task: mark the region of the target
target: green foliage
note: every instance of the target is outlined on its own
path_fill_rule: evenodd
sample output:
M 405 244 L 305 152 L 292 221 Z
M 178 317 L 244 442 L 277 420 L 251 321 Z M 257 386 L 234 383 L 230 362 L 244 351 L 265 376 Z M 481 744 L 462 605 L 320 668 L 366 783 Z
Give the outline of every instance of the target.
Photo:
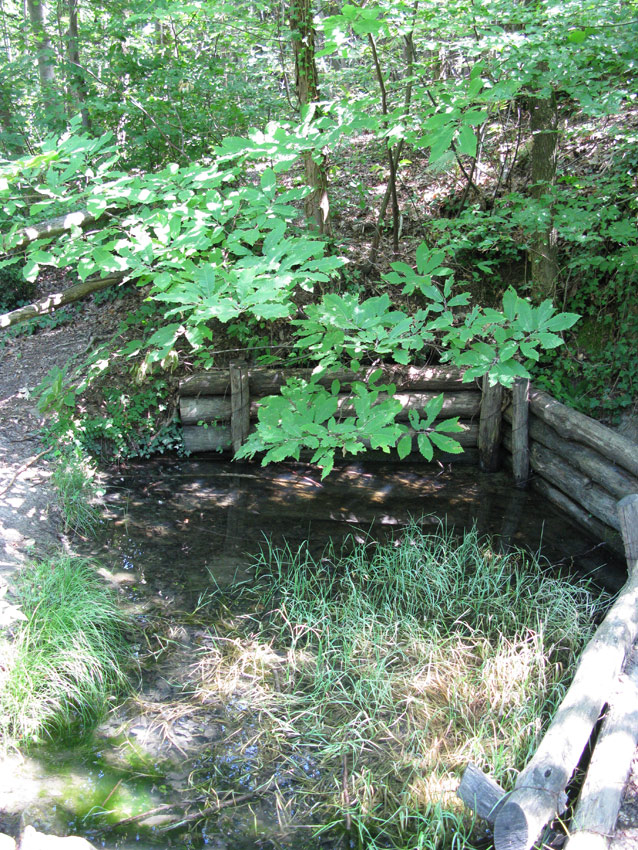
M 97 482 L 97 472 L 95 466 L 88 457 L 83 456 L 79 448 L 74 450 L 69 447 L 56 457 L 56 465 L 51 477 L 51 481 L 56 491 L 57 500 L 63 513 L 65 530 L 85 537 L 94 535 L 100 522 L 99 502 L 104 492 Z
M 83 559 L 61 556 L 56 558 L 27 565 L 18 575 L 15 584 L 17 599 L 25 618 L 15 629 L 13 644 L 5 647 L 4 671 L 0 689 L 0 724 L 5 742 L 16 739 L 21 745 L 38 743 L 45 739 L 73 741 L 88 732 L 105 714 L 112 700 L 122 692 L 126 684 L 125 667 L 129 655 L 123 635 L 126 624 L 114 594 L 98 577 L 95 565 Z
M 8 312 L 31 301 L 35 293 L 35 287 L 33 283 L 25 281 L 21 271 L 17 269 L 14 265 L 1 267 L 0 265 L 0 312 Z

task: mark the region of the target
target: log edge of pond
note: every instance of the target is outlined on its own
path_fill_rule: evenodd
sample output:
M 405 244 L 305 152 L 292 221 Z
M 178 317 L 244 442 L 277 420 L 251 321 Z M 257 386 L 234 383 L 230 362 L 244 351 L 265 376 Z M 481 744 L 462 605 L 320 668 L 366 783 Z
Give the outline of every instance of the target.
M 499 807 L 494 820 L 494 842 L 496 850 L 530 850 L 545 825 L 564 809 L 566 802 L 566 787 L 586 746 L 603 707 L 613 694 L 616 682 L 638 635 L 638 551 L 638 494 L 631 494 L 618 503 L 619 518 L 627 553 L 629 577 L 626 584 L 583 652 L 573 680 L 550 725 L 531 760 L 519 775 L 514 789 Z M 480 793 L 481 781 L 479 775 L 475 779 L 475 797 Z M 494 797 L 493 780 L 488 794 Z

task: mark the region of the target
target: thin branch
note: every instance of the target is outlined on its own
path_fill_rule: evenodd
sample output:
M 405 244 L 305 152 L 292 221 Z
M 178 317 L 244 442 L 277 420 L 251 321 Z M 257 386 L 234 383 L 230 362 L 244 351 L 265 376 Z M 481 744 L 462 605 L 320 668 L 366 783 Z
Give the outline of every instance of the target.
M 0 497 L 4 496 L 13 485 L 21 474 L 32 465 L 45 455 L 52 451 L 53 447 L 51 446 L 31 458 L 20 467 L 18 469 L 14 474 L 8 483 L 0 492 Z

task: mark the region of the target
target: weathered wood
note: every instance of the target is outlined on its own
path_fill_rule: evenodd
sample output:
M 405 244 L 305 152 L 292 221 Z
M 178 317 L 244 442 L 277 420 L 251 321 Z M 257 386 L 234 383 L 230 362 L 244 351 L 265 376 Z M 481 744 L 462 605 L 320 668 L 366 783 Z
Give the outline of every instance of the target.
M 562 404 L 544 392 L 533 388 L 530 392 L 530 403 L 531 411 L 545 422 L 550 425 L 563 437 L 583 444 L 597 451 L 618 464 L 633 475 L 638 477 L 638 448 L 634 442 L 589 417 Z
M 16 309 L 10 312 L 0 315 L 0 328 L 7 328 L 18 323 L 50 313 L 62 306 L 79 300 L 89 295 L 123 281 L 123 275 L 114 275 L 100 279 L 90 279 L 57 293 L 52 293 L 34 303 Z
M 624 551 L 622 540 L 620 534 L 599 520 L 593 517 L 576 502 L 571 499 L 561 491 L 542 478 L 534 478 L 531 485 L 549 501 L 574 520 L 574 522 L 584 528 L 596 539 L 604 542 L 618 556 L 623 557 Z
M 189 453 L 210 452 L 222 452 L 230 449 L 232 444 L 230 426 L 205 427 L 203 426 L 185 426 L 182 431 L 185 450 Z
M 201 397 L 181 396 L 180 401 L 180 414 L 182 423 L 188 425 L 200 422 L 225 421 L 230 419 L 231 413 L 230 397 L 218 396 L 207 396 Z M 456 416 L 470 418 L 478 414 L 480 406 L 480 393 L 476 391 L 445 394 L 440 418 L 448 418 Z M 410 410 L 422 411 L 426 404 L 436 397 L 437 393 L 413 392 L 415 393 L 397 393 L 393 398 L 401 403 L 402 409 L 397 416 L 398 421 L 406 421 Z M 338 409 L 342 416 L 354 415 L 352 396 L 343 394 L 339 396 Z M 253 392 L 250 408 L 250 419 L 256 420 L 260 403 Z M 386 395 L 379 395 L 380 401 L 384 399 Z
M 495 781 L 476 766 L 470 762 L 465 770 L 456 793 L 466 806 L 489 823 L 493 824 L 499 808 L 502 804 L 507 793 Z
M 242 361 L 231 362 L 229 369 L 231 386 L 231 442 L 235 453 L 240 449 L 248 436 L 250 425 L 250 412 L 249 381 L 246 364 Z
M 475 383 L 462 384 L 462 370 L 447 366 L 419 367 L 410 367 L 387 365 L 382 368 L 382 379 L 375 383 L 394 383 L 398 390 L 451 390 L 476 389 Z M 278 370 L 252 367 L 248 370 L 251 392 L 258 397 L 278 392 L 288 378 L 297 378 L 309 380 L 312 374 L 312 369 L 286 369 Z M 230 390 L 230 381 L 228 369 L 214 369 L 207 372 L 191 376 L 180 382 L 180 395 L 185 396 L 212 395 L 226 395 Z M 343 390 L 348 392 L 353 381 L 366 381 L 366 376 L 378 370 L 372 367 L 367 367 L 361 373 L 348 370 L 337 370 L 326 375 L 319 379 L 320 384 L 328 386 L 336 379 L 340 381 Z
M 491 387 L 486 375 L 483 380 L 479 427 L 479 434 L 478 443 L 480 468 L 486 472 L 493 472 L 499 469 L 503 398 L 503 388 L 499 383 Z
M 566 460 L 579 471 L 597 483 L 617 499 L 621 499 L 625 496 L 638 491 L 638 478 L 620 468 L 607 458 L 598 452 L 579 443 L 575 443 L 563 438 L 552 428 L 536 416 L 532 415 L 529 421 L 529 436 L 531 441 L 539 442 Z M 507 421 L 511 421 L 512 412 L 509 407 L 504 413 L 504 417 Z
M 620 500 L 617 507 L 620 527 L 623 539 L 629 572 L 633 570 L 638 571 L 638 493 L 634 493 Z
M 530 464 L 535 473 L 560 489 L 582 506 L 590 513 L 612 528 L 619 530 L 619 524 L 616 507 L 616 501 L 604 490 L 589 478 L 578 471 L 554 452 L 539 443 L 533 442 L 530 449 Z
M 14 252 L 39 239 L 46 238 L 54 238 L 76 227 L 85 227 L 95 222 L 97 218 L 86 210 L 74 211 L 27 227 L 22 230 L 16 241 L 5 235 L 3 245 L 11 244 L 9 248 L 3 247 L 4 252 Z
M 621 678 L 617 693 L 613 696 L 593 753 L 569 830 L 570 836 L 566 845 L 571 850 L 608 850 L 610 838 L 613 834 L 638 740 L 638 646 L 634 645 Z
M 530 384 L 529 379 L 517 378 L 514 383 L 512 390 L 512 461 L 513 475 L 516 486 L 522 488 L 526 487 L 529 479 L 529 432 L 528 428 L 529 412 L 529 390 Z
M 232 444 L 230 427 L 226 425 L 222 426 L 201 426 L 187 425 L 183 427 L 184 448 L 190 453 L 194 453 L 214 451 L 225 451 L 230 449 Z M 467 455 L 467 448 L 477 447 L 478 427 L 474 422 L 460 420 L 463 432 L 452 435 L 466 450 L 463 455 L 452 455 L 437 453 L 436 460 L 467 462 L 469 455 Z M 376 458 L 390 462 L 397 461 L 397 455 L 384 453 Z M 366 453 L 366 460 L 372 457 L 371 453 Z
M 515 788 L 496 816 L 494 827 L 495 850 L 529 850 L 545 825 L 565 808 L 567 800 L 565 789 L 589 739 L 603 707 L 611 695 L 626 658 L 638 634 L 638 560 L 629 564 L 629 579 L 583 652 L 573 680 L 535 754 L 518 777 Z M 628 528 L 638 527 L 638 500 L 626 506 Z

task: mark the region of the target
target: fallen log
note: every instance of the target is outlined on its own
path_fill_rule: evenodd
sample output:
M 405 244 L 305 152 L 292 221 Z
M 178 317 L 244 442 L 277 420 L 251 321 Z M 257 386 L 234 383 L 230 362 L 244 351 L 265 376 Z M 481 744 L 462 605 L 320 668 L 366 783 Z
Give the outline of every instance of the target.
M 180 399 L 180 412 L 181 420 L 184 425 L 192 425 L 200 422 L 229 421 L 231 414 L 231 402 L 229 397 L 219 396 L 193 397 L 184 395 Z M 448 418 L 458 416 L 465 418 L 470 418 L 478 414 L 480 406 L 480 392 L 475 391 L 445 394 L 440 418 Z M 402 409 L 396 418 L 400 421 L 408 420 L 409 409 L 422 410 L 430 400 L 436 397 L 437 393 L 414 392 L 416 393 L 398 393 L 393 397 L 401 403 Z M 338 410 L 342 416 L 354 415 L 354 407 L 351 395 L 339 395 Z M 250 417 L 253 421 L 257 419 L 259 402 L 254 395 L 250 405 Z M 382 395 L 380 400 L 386 397 Z
M 618 691 L 611 700 L 611 705 L 596 743 L 594 751 L 570 826 L 568 842 L 565 846 L 572 850 L 607 850 L 615 828 L 632 762 L 638 743 L 638 645 L 634 646 L 619 684 Z
M 9 242 L 9 247 L 2 247 L 5 252 L 14 252 L 39 239 L 46 238 L 54 238 L 76 227 L 85 227 L 95 222 L 97 218 L 86 210 L 79 210 L 56 217 L 24 228 L 15 243 L 10 236 L 4 236 L 4 246 Z
M 366 381 L 366 377 L 381 367 L 383 376 L 376 383 L 394 383 L 398 390 L 477 390 L 473 383 L 462 384 L 462 370 L 447 366 L 420 367 L 391 365 L 380 367 L 367 367 L 360 372 L 338 369 L 320 378 L 318 383 L 329 387 L 334 379 L 339 380 L 344 392 L 349 390 L 353 381 Z M 251 395 L 262 396 L 278 392 L 290 377 L 309 381 L 314 370 L 310 369 L 268 369 L 255 367 L 248 370 Z M 180 382 L 180 396 L 209 396 L 224 395 L 230 393 L 230 381 L 228 369 L 213 369 L 208 372 L 190 376 Z
M 531 440 L 540 443 L 564 459 L 579 471 L 601 486 L 617 499 L 638 491 L 638 478 L 620 468 L 596 451 L 581 444 L 573 443 L 560 437 L 556 431 L 536 416 L 531 416 L 529 422 L 529 436 Z M 512 408 L 507 408 L 504 414 L 506 421 L 512 421 Z
M 567 802 L 565 789 L 589 740 L 593 728 L 610 696 L 638 633 L 638 558 L 628 562 L 629 576 L 626 584 L 583 652 L 573 680 L 535 754 L 517 779 L 515 788 L 499 810 L 494 823 L 494 841 L 496 850 L 529 850 L 546 824 L 565 809 Z M 638 495 L 632 495 L 618 502 L 619 519 L 628 554 L 634 551 L 638 538 Z
M 82 299 L 82 298 L 123 281 L 125 275 L 115 275 L 104 278 L 98 279 L 90 279 L 59 292 L 50 294 L 34 303 L 16 309 L 10 312 L 0 315 L 0 328 L 7 328 L 24 321 L 54 312 L 58 308 Z
M 531 412 L 550 425 L 563 437 L 583 444 L 597 451 L 622 467 L 633 475 L 638 477 L 638 451 L 635 443 L 591 418 L 560 403 L 546 393 L 533 388 L 530 393 Z

